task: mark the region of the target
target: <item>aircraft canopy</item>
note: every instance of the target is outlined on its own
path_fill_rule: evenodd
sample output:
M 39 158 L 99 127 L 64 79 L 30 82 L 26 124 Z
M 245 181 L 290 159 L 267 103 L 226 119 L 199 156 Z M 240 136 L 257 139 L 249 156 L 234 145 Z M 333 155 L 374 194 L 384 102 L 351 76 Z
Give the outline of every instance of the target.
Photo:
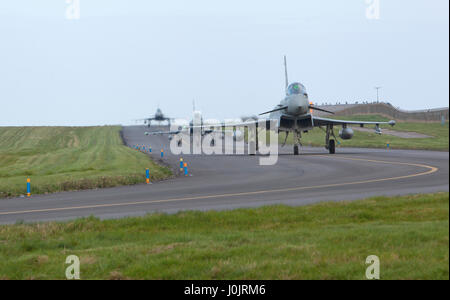
M 288 86 L 287 93 L 289 95 L 294 95 L 305 94 L 306 92 L 306 90 L 304 86 L 300 83 L 293 83 Z

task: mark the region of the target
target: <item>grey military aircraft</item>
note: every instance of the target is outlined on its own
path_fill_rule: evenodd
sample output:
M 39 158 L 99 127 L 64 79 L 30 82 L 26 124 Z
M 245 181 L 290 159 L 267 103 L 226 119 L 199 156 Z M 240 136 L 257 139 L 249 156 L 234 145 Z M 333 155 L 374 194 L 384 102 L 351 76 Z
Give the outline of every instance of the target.
M 194 132 L 194 128 L 200 129 L 199 134 L 203 137 L 214 133 L 218 134 L 219 133 L 221 134 L 221 138 L 224 138 L 224 134 L 230 131 L 224 130 L 217 131 L 215 128 L 219 124 L 215 123 L 209 123 L 203 119 L 201 111 L 196 111 L 194 105 L 193 117 L 189 124 L 190 125 L 180 125 L 177 129 L 168 131 L 161 131 L 145 132 L 145 135 L 168 135 L 170 141 L 176 135 L 184 132 L 193 137 Z M 237 129 L 229 133 L 231 133 L 234 140 L 239 141 L 244 139 L 244 133 Z M 211 141 L 211 147 L 216 143 L 214 137 Z M 179 140 L 177 144 L 181 144 L 181 140 Z
M 162 110 L 158 107 L 154 116 L 152 117 L 136 120 L 139 121 L 144 121 L 144 124 L 147 124 L 149 128 L 150 126 L 151 128 L 151 122 L 153 121 L 162 122 L 167 121 L 170 128 L 171 120 L 171 118 L 166 117 L 162 112 Z
M 325 133 L 325 147 L 331 155 L 335 153 L 337 138 L 334 131 L 334 126 L 342 126 L 339 132 L 339 137 L 344 140 L 348 140 L 353 137 L 354 131 L 348 125 L 358 125 L 362 127 L 366 125 L 374 125 L 376 134 L 381 134 L 380 124 L 388 124 L 393 126 L 397 123 L 393 120 L 386 122 L 381 122 L 353 121 L 341 120 L 319 117 L 313 114 L 313 110 L 334 114 L 334 113 L 313 105 L 303 84 L 296 82 L 289 84 L 286 57 L 284 57 L 285 75 L 285 83 L 286 95 L 275 108 L 259 115 L 270 115 L 265 119 L 258 119 L 252 118 L 242 123 L 212 124 L 201 124 L 194 127 L 192 123 L 188 126 L 183 127 L 183 130 L 188 130 L 192 133 L 193 128 L 201 127 L 201 133 L 210 133 L 214 131 L 214 127 L 223 129 L 233 127 L 233 132 L 237 132 L 236 127 L 255 125 L 256 129 L 256 151 L 258 151 L 258 127 L 262 124 L 267 129 L 274 129 L 269 126 L 275 122 L 277 132 L 286 132 L 286 137 L 283 146 L 284 146 L 290 133 L 294 135 L 294 155 L 298 155 L 301 142 L 301 135 L 317 127 L 324 129 Z M 175 134 L 181 132 L 181 128 L 179 131 L 164 133 Z M 205 127 L 209 129 L 204 131 Z
M 381 134 L 380 124 L 388 124 L 393 126 L 397 123 L 393 120 L 386 122 L 346 121 L 320 117 L 314 115 L 313 110 L 334 114 L 333 112 L 314 106 L 309 100 L 309 96 L 304 85 L 298 82 L 294 82 L 289 85 L 286 57 L 284 57 L 285 75 L 285 79 L 286 97 L 273 109 L 259 115 L 270 115 L 266 120 L 266 128 L 270 129 L 270 122 L 274 121 L 277 125 L 278 132 L 286 132 L 285 144 L 287 140 L 289 133 L 293 132 L 294 138 L 294 155 L 299 155 L 299 145 L 301 145 L 301 134 L 310 131 L 316 127 L 325 128 L 325 147 L 330 154 L 334 154 L 337 140 L 334 131 L 334 126 L 343 126 L 339 133 L 340 138 L 347 141 L 353 137 L 354 132 L 348 125 L 358 125 L 362 127 L 366 125 L 374 125 L 376 134 Z M 254 121 L 257 129 L 262 120 Z M 256 142 L 256 150 L 258 150 L 258 142 Z M 256 137 L 259 135 L 256 132 Z

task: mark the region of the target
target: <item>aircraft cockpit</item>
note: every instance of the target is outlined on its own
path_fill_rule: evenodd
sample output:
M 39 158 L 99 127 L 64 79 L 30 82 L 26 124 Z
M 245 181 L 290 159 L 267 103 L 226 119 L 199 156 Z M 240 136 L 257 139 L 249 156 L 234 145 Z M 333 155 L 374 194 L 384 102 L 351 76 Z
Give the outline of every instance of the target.
M 305 87 L 302 84 L 298 83 L 293 83 L 289 85 L 287 89 L 287 94 L 288 96 L 293 95 L 307 95 Z

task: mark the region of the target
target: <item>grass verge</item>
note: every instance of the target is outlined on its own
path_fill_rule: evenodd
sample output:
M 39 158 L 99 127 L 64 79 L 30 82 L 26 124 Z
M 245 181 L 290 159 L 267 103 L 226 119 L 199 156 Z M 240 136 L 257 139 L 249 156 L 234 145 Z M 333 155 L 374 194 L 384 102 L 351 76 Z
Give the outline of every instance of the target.
M 154 163 L 144 154 L 131 149 L 123 145 L 120 135 L 121 126 L 104 126 L 102 127 L 0 127 L 0 197 L 17 196 L 26 194 L 26 178 L 30 176 L 32 193 L 37 194 L 73 190 L 99 188 L 140 183 L 145 182 L 145 168 L 150 168 L 152 180 L 158 180 L 172 175 L 170 170 Z
M 354 137 L 350 140 L 343 140 L 338 137 L 340 127 L 335 128 L 335 133 L 341 143 L 338 147 L 384 148 L 386 148 L 389 142 L 391 149 L 433 150 L 442 151 L 449 151 L 449 125 L 448 121 L 444 126 L 439 123 L 399 122 L 393 127 L 386 125 L 380 127 L 397 131 L 421 133 L 432 137 L 428 138 L 403 138 L 385 134 L 379 135 L 374 132 L 365 132 L 355 131 Z M 324 146 L 325 142 L 325 132 L 318 128 L 307 133 L 302 133 L 302 144 L 306 146 Z M 390 121 L 386 117 L 375 115 L 356 115 L 349 117 L 335 117 L 331 116 L 330 118 L 346 120 L 375 121 Z M 279 144 L 283 143 L 285 138 L 285 133 L 280 133 L 279 138 Z M 292 135 L 290 135 L 287 140 L 287 144 L 293 144 Z M 365 126 L 368 128 L 374 127 L 372 126 Z
M 381 279 L 449 279 L 449 193 L 434 194 L 397 197 L 376 197 L 361 201 L 320 204 L 300 207 L 277 206 L 217 212 L 184 212 L 173 215 L 157 214 L 144 217 L 101 221 L 93 217 L 64 223 L 25 224 L 0 226 L 0 279 L 65 279 L 65 260 L 68 255 L 77 255 L 81 260 L 81 279 L 365 279 L 365 258 L 370 255 L 377 255 L 380 259 Z

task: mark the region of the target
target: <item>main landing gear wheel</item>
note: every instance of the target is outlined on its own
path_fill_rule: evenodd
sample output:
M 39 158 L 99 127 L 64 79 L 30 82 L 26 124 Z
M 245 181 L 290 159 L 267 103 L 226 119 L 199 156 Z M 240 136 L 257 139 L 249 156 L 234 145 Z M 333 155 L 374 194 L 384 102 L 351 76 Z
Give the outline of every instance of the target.
M 328 149 L 330 154 L 335 154 L 335 141 L 334 139 L 330 139 L 329 142 Z
M 294 147 L 294 155 L 299 155 L 299 147 L 300 146 L 296 145 Z

